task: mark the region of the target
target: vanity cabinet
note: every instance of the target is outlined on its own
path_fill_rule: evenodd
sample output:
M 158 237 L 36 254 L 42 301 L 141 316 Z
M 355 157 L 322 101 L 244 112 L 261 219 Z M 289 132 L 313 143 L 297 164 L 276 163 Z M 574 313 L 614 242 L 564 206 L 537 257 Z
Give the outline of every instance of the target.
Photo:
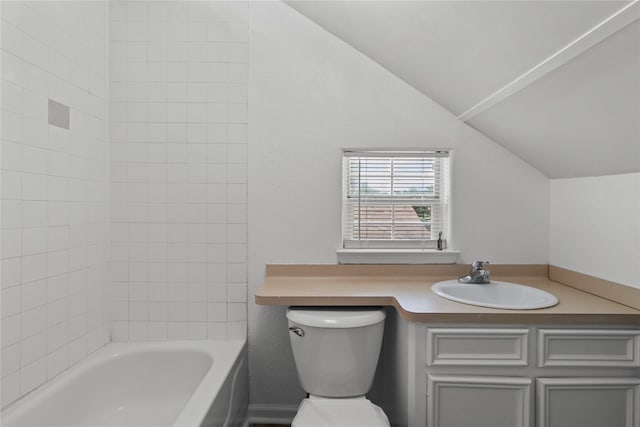
M 427 381 L 427 426 L 459 426 L 492 427 L 500 426 L 527 427 L 531 425 L 532 414 L 533 384 L 532 379 L 524 376 L 507 376 L 495 371 L 493 376 L 487 376 L 487 368 L 506 367 L 524 367 L 528 365 L 528 329 L 520 328 L 444 328 L 427 326 L 425 346 Z M 465 368 L 465 374 L 461 375 L 461 368 Z
M 640 427 L 640 328 L 631 326 L 581 327 L 557 325 L 529 326 L 481 325 L 436 325 L 412 323 L 397 317 L 389 322 L 389 328 L 395 328 L 392 345 L 404 347 L 407 351 L 385 350 L 385 382 L 387 410 L 394 425 L 417 427 Z M 407 381 L 392 378 L 405 374 Z M 404 362 L 407 369 L 396 368 Z

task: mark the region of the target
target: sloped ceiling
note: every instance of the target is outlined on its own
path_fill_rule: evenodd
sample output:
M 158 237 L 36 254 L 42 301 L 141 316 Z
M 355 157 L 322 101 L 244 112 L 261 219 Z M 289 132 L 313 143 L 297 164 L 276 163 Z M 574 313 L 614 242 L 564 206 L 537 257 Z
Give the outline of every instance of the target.
M 640 171 L 640 4 L 636 1 L 366 1 L 353 0 L 326 1 L 293 0 L 286 3 L 366 55 L 468 123 L 552 178 L 607 175 Z

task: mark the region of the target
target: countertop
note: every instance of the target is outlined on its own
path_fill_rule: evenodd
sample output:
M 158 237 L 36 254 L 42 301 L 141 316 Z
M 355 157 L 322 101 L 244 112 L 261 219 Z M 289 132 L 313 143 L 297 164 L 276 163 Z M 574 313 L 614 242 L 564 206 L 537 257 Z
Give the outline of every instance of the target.
M 446 265 L 267 265 L 264 283 L 255 293 L 255 302 L 262 305 L 343 306 L 393 306 L 405 320 L 426 323 L 445 323 L 548 324 L 619 324 L 640 325 L 640 310 L 580 290 L 549 279 L 547 265 L 490 265 L 492 280 L 520 283 L 550 292 L 559 299 L 559 304 L 550 308 L 534 310 L 507 310 L 487 308 L 454 302 L 440 297 L 431 291 L 431 286 L 438 281 L 451 279 L 468 272 L 468 265 Z

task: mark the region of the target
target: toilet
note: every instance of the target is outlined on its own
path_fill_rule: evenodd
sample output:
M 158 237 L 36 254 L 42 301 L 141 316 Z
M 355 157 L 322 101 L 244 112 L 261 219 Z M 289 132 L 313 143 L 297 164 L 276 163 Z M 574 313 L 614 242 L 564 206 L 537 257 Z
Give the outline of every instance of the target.
M 335 307 L 290 307 L 287 311 L 290 341 L 301 386 L 310 396 L 302 400 L 291 427 L 387 427 L 391 424 L 382 409 L 368 400 L 365 395 L 371 388 L 380 352 L 384 328 L 385 314 L 383 308 Z

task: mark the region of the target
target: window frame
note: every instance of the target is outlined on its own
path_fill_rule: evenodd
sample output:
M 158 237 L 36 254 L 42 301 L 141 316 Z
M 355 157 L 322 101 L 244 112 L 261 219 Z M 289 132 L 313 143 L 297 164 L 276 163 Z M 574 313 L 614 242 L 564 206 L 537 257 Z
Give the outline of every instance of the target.
M 453 263 L 460 252 L 449 249 L 437 250 L 438 233 L 441 232 L 445 245 L 450 232 L 450 207 L 451 159 L 454 153 L 449 149 L 381 149 L 365 148 L 361 149 L 345 148 L 342 152 L 341 232 L 341 244 L 338 250 L 338 258 L 341 263 L 365 263 L 369 261 L 377 263 Z M 383 195 L 362 197 L 361 193 L 355 197 L 350 194 L 350 159 L 372 157 L 390 161 L 390 166 L 394 159 L 421 158 L 435 159 L 433 182 L 436 187 L 432 198 L 421 194 L 419 196 L 393 195 L 393 190 Z M 353 221 L 356 215 L 351 210 L 354 205 L 352 200 L 358 200 L 358 207 L 364 201 L 365 205 L 369 206 L 385 202 L 393 210 L 397 206 L 431 206 L 430 239 L 354 239 L 352 233 L 354 228 Z M 382 175 L 392 181 L 396 178 L 392 168 L 388 176 Z M 391 229 L 399 223 L 392 222 Z M 410 203 L 415 200 L 415 205 Z M 361 182 L 358 177 L 357 182 Z

